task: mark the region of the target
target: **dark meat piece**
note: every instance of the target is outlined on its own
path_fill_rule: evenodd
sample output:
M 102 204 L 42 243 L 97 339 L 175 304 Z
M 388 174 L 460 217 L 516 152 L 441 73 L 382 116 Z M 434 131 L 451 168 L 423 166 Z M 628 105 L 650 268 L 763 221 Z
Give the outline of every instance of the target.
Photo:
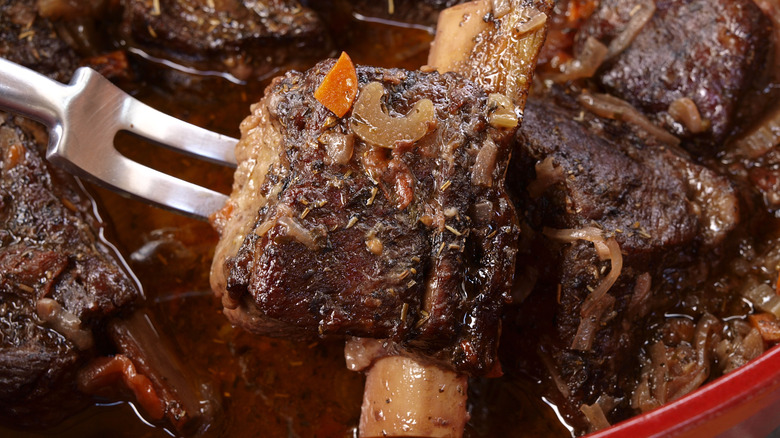
M 250 77 L 261 77 L 272 73 L 280 66 L 293 63 L 309 64 L 327 54 L 330 48 L 326 33 L 317 15 L 309 9 L 301 6 L 297 0 L 277 0 L 257 2 L 223 1 L 206 2 L 199 0 L 163 0 L 152 2 L 144 0 L 127 0 L 121 31 L 131 47 L 138 48 L 150 55 L 180 63 L 204 71 L 228 72 L 239 79 L 244 80 Z
M 531 248 L 545 248 L 519 257 L 540 274 L 539 286 L 519 312 L 518 324 L 523 338 L 543 339 L 541 355 L 563 388 L 557 391 L 564 413 L 580 425 L 580 405 L 595 403 L 600 394 L 616 402 L 605 411 L 610 420 L 623 419 L 631 412 L 630 397 L 637 385 L 633 372 L 640 368 L 638 356 L 644 339 L 652 338 L 651 326 L 663 312 L 673 309 L 683 297 L 682 289 L 695 289 L 721 257 L 719 249 L 725 237 L 738 224 L 738 199 L 728 180 L 703 166 L 694 163 L 684 154 L 625 124 L 593 117 L 562 98 L 566 108 L 550 101 L 528 100 L 522 129 L 510 169 L 508 185 L 517 193 L 530 225 L 536 229 L 572 229 L 597 228 L 604 239 L 614 239 L 619 246 L 622 269 L 608 292 L 596 300 L 594 291 L 610 276 L 616 254 L 610 254 L 611 260 L 600 258 L 592 243 L 581 240 L 554 245 L 555 240 L 538 235 Z M 522 170 L 536 168 L 535 175 Z M 548 306 L 553 314 L 540 310 Z
M 0 56 L 37 71 L 61 82 L 69 82 L 73 72 L 79 65 L 79 58 L 73 48 L 57 36 L 54 24 L 48 19 L 38 16 L 37 9 L 37 2 L 33 0 L 21 0 L 17 1 L 6 1 L 0 4 Z
M 71 3 L 65 0 L 61 1 L 38 2 L 31 0 L 18 0 L 0 3 L 0 56 L 36 71 L 62 83 L 68 83 L 76 69 L 81 66 L 88 66 L 115 82 L 131 79 L 131 74 L 125 52 L 120 50 L 114 50 L 106 42 L 108 37 L 95 28 L 96 14 L 103 18 L 110 14 L 99 0 L 88 5 Z
M 549 157 L 554 161 L 552 170 L 539 175 L 531 187 L 542 197 L 528 205 L 528 212 L 537 223 L 556 228 L 581 228 L 596 222 L 608 234 L 615 234 L 623 252 L 628 254 L 657 253 L 696 240 L 709 244 L 720 242 L 737 221 L 737 203 L 728 181 L 694 163 L 682 152 L 659 142 L 653 137 L 642 132 L 631 132 L 627 126 L 593 116 L 585 112 L 573 111 L 541 101 L 534 101 L 527 112 L 528 125 L 522 130 L 520 153 L 513 167 L 518 175 L 530 175 L 522 170 L 531 168 Z M 583 118 L 584 122 L 576 122 L 574 118 Z
M 311 334 L 388 338 L 410 353 L 425 356 L 461 372 L 484 374 L 494 369 L 501 310 L 512 277 L 517 234 L 515 211 L 503 191 L 503 176 L 514 129 L 495 128 L 488 123 L 493 110 L 483 90 L 458 75 L 358 67 L 359 93 L 384 92 L 383 105 L 375 102 L 372 112 L 337 118 L 314 99 L 313 93 L 334 63 L 326 60 L 304 74 L 293 72 L 276 79 L 242 125 L 242 139 L 236 151 L 239 161 L 232 198 L 215 222 L 222 235 L 212 270 L 212 287 L 222 297 L 226 315 L 233 322 L 258 333 L 270 335 Z M 375 145 L 387 128 L 366 133 L 359 127 L 377 123 L 371 117 L 393 117 L 393 124 L 422 118 L 412 107 L 426 99 L 433 103 L 434 114 L 414 124 L 422 129 L 422 138 L 400 141 L 388 148 Z
M 444 9 L 464 2 L 466 0 L 394 0 L 391 4 L 385 1 L 365 0 L 313 0 L 307 2 L 314 10 L 322 10 L 325 16 L 334 9 L 343 9 L 360 16 L 383 20 L 435 27 L 437 20 L 438 12 Z
M 770 212 L 777 212 L 780 207 L 780 150 L 777 146 L 780 141 L 780 106 L 771 107 L 763 116 L 753 116 L 752 121 L 754 123 L 744 135 L 732 142 L 729 142 L 722 156 L 721 161 L 733 180 L 739 182 L 750 198 L 754 197 L 759 204 L 763 203 Z M 768 96 L 770 102 L 777 102 L 776 96 Z
M 0 128 L 0 222 L 0 349 L 0 416 L 5 421 L 12 420 L 15 425 L 33 424 L 38 426 L 60 420 L 75 409 L 83 407 L 85 400 L 75 389 L 75 372 L 80 365 L 95 354 L 92 330 L 99 326 L 103 320 L 139 298 L 139 292 L 116 261 L 113 249 L 99 237 L 100 224 L 93 215 L 94 205 L 72 177 L 49 167 L 40 154 L 46 143 L 46 134 L 39 128 L 27 121 L 25 130 L 3 113 Z
M 678 135 L 689 137 L 694 136 L 685 126 L 670 115 L 669 106 L 681 97 L 693 100 L 701 118 L 711 126 L 697 137 L 701 148 L 715 149 L 730 131 L 739 101 L 754 80 L 758 77 L 771 44 L 771 24 L 752 0 L 655 0 L 657 10 L 625 51 L 601 67 L 596 78 L 609 92 L 631 103 L 661 125 Z M 636 0 L 604 0 L 578 33 L 577 40 L 581 45 L 590 35 L 607 44 L 624 31 L 638 5 Z

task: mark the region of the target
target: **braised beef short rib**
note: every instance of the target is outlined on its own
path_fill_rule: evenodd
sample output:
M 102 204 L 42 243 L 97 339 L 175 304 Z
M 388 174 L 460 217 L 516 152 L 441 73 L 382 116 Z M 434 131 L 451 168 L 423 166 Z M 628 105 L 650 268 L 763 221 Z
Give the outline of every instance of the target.
M 313 98 L 314 92 L 334 63 L 328 59 L 305 73 L 291 72 L 275 80 L 241 126 L 242 138 L 236 150 L 239 163 L 231 199 L 213 221 L 222 234 L 212 269 L 212 288 L 221 296 L 227 317 L 234 323 L 260 334 L 278 336 L 352 336 L 390 339 L 399 351 L 432 360 L 463 373 L 484 374 L 494 370 L 501 312 L 513 274 L 518 231 L 515 212 L 504 191 L 503 179 L 515 129 L 491 126 L 491 114 L 499 109 L 482 89 L 457 74 L 358 67 L 359 100 L 373 93 L 370 109 L 361 114 L 354 109 L 340 120 Z M 392 139 L 403 122 L 419 131 L 417 138 Z M 392 118 L 385 128 L 377 129 L 378 119 Z M 424 101 L 434 109 L 425 115 Z
M 665 312 L 673 313 L 681 301 L 702 294 L 697 314 L 681 317 L 692 337 L 696 323 L 705 324 L 723 301 L 702 282 L 724 257 L 723 239 L 740 223 L 739 197 L 727 178 L 693 161 L 685 151 L 662 143 L 638 128 L 619 121 L 602 119 L 585 111 L 564 92 L 543 98 L 529 100 L 507 181 L 536 236 L 524 244 L 519 259 L 537 275 L 537 287 L 522 304 L 512 325 L 519 339 L 545 339 L 521 361 L 540 361 L 555 383 L 552 397 L 570 422 L 584 429 L 582 414 L 597 404 L 611 423 L 628 417 L 646 407 L 632 399 L 632 394 L 641 393 L 635 370 L 642 368 L 642 361 L 652 354 L 651 344 L 664 339 Z M 558 240 L 555 230 L 588 230 L 617 243 L 621 267 L 614 284 L 598 300 L 592 297 L 616 266 L 611 260 L 605 260 L 593 243 L 581 238 Z M 669 370 L 668 378 L 707 379 L 711 362 L 699 364 L 688 356 L 688 376 L 676 376 L 677 368 Z M 709 358 L 715 343 L 702 340 L 698 346 L 686 337 L 687 347 Z M 659 385 L 654 393 L 662 403 L 672 398 Z M 522 173 L 532 167 L 536 172 Z

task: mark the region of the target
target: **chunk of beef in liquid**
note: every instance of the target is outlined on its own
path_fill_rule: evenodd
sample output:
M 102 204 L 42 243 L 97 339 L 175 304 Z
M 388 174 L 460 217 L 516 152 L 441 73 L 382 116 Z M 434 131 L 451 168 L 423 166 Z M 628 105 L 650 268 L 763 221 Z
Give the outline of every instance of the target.
M 142 0 L 129 0 L 126 5 L 120 31 L 130 47 L 139 49 L 155 57 L 171 60 L 204 71 L 226 72 L 241 80 L 253 77 L 264 77 L 273 73 L 282 66 L 301 64 L 308 65 L 327 54 L 330 49 L 328 37 L 317 15 L 311 9 L 301 6 L 297 0 L 278 0 L 249 3 L 230 1 L 218 1 L 211 3 L 193 0 L 187 1 L 162 0 L 158 2 L 149 2 Z
M 771 24 L 751 0 L 657 0 L 655 13 L 639 32 L 625 51 L 605 63 L 597 73 L 596 80 L 612 94 L 631 103 L 657 123 L 675 134 L 694 139 L 702 150 L 716 150 L 732 128 L 740 98 L 760 76 L 756 74 L 764 63 L 771 43 Z M 633 16 L 640 14 L 638 5 L 653 2 L 637 2 L 633 0 L 603 0 L 575 37 L 580 45 L 589 37 L 594 37 L 607 45 L 626 29 Z M 693 101 L 705 128 L 699 135 L 690 131 L 684 123 L 670 115 L 670 105 L 682 97 Z
M 556 399 L 572 423 L 582 425 L 580 405 L 594 403 L 601 394 L 617 402 L 605 410 L 612 421 L 631 416 L 630 396 L 637 385 L 633 370 L 639 369 L 638 356 L 655 320 L 679 303 L 683 289 L 692 289 L 706 278 L 708 266 L 716 266 L 725 236 L 738 224 L 738 198 L 727 179 L 691 161 L 685 153 L 658 143 L 653 137 L 616 122 L 598 119 L 571 105 L 567 108 L 547 100 L 529 100 L 510 171 L 509 186 L 518 196 L 532 228 L 579 229 L 597 226 L 606 238 L 614 238 L 619 245 L 623 265 L 619 277 L 603 298 L 590 303 L 588 298 L 610 272 L 612 262 L 600 259 L 592 244 L 581 240 L 558 244 L 539 233 L 535 247 L 546 246 L 547 256 L 521 257 L 540 273 L 539 287 L 530 295 L 525 313 L 521 308 L 518 326 L 525 336 L 545 338 L 540 354 L 550 372 L 559 379 Z M 545 307 L 540 302 L 550 302 L 552 315 L 541 311 L 529 314 L 527 308 Z M 521 171 L 535 167 L 535 176 Z
M 93 204 L 73 177 L 50 167 L 41 155 L 47 143 L 45 131 L 30 122 L 18 123 L 10 116 L 0 112 L 0 157 L 2 168 L 0 175 L 0 299 L 0 417 L 17 425 L 33 424 L 37 426 L 58 421 L 86 404 L 87 399 L 76 390 L 75 373 L 82 363 L 96 354 L 93 332 L 106 319 L 139 298 L 139 292 L 115 259 L 115 253 L 99 236 L 100 223 L 93 215 Z
M 265 335 L 345 335 L 389 339 L 409 354 L 426 357 L 459 372 L 485 374 L 494 368 L 501 308 L 512 277 L 518 229 L 514 209 L 504 193 L 503 180 L 513 130 L 493 128 L 488 122 L 490 111 L 484 91 L 458 75 L 357 67 L 360 93 L 365 93 L 369 83 L 380 83 L 385 111 L 393 117 L 414 117 L 413 106 L 426 98 L 432 102 L 435 115 L 427 122 L 427 131 L 419 140 L 398 142 L 393 148 L 377 147 L 353 131 L 357 118 L 338 119 L 314 99 L 313 93 L 334 62 L 325 61 L 305 73 L 292 72 L 276 80 L 242 125 L 242 139 L 236 151 L 239 162 L 232 197 L 215 222 L 222 235 L 212 268 L 212 287 L 222 298 L 226 314 L 232 322 Z
M 80 60 L 78 55 L 73 48 L 57 36 L 55 25 L 49 20 L 38 15 L 36 2 L 32 0 L 6 1 L 0 7 L 0 56 L 14 62 L 30 68 L 61 82 L 68 82 L 74 70 L 79 66 Z
M 325 17 L 337 10 L 349 11 L 352 16 L 366 17 L 375 20 L 385 20 L 391 23 L 404 23 L 416 25 L 435 27 L 439 11 L 463 2 L 466 0 L 394 0 L 391 5 L 387 2 L 378 2 L 370 0 L 310 0 L 303 3 L 316 10 Z

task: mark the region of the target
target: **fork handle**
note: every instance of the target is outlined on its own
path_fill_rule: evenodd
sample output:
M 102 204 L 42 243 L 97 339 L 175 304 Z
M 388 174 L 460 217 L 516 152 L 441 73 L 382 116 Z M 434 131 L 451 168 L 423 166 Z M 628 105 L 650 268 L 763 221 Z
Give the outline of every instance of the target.
M 27 68 L 0 57 L 0 108 L 8 110 L 40 121 L 50 128 L 54 127 L 62 118 L 62 109 L 70 94 L 67 86 Z

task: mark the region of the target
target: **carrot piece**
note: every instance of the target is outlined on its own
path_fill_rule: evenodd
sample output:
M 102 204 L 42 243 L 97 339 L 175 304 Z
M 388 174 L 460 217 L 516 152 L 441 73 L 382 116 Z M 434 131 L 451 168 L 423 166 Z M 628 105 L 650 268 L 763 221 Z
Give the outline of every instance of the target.
M 339 117 L 343 117 L 351 108 L 356 97 L 358 89 L 358 82 L 355 68 L 349 56 L 343 51 L 336 63 L 326 75 L 320 85 L 314 93 L 314 97 L 329 110 Z
M 754 314 L 747 316 L 752 326 L 758 329 L 764 341 L 770 343 L 780 342 L 780 323 L 775 316 L 769 313 L 761 313 L 757 314 Z

